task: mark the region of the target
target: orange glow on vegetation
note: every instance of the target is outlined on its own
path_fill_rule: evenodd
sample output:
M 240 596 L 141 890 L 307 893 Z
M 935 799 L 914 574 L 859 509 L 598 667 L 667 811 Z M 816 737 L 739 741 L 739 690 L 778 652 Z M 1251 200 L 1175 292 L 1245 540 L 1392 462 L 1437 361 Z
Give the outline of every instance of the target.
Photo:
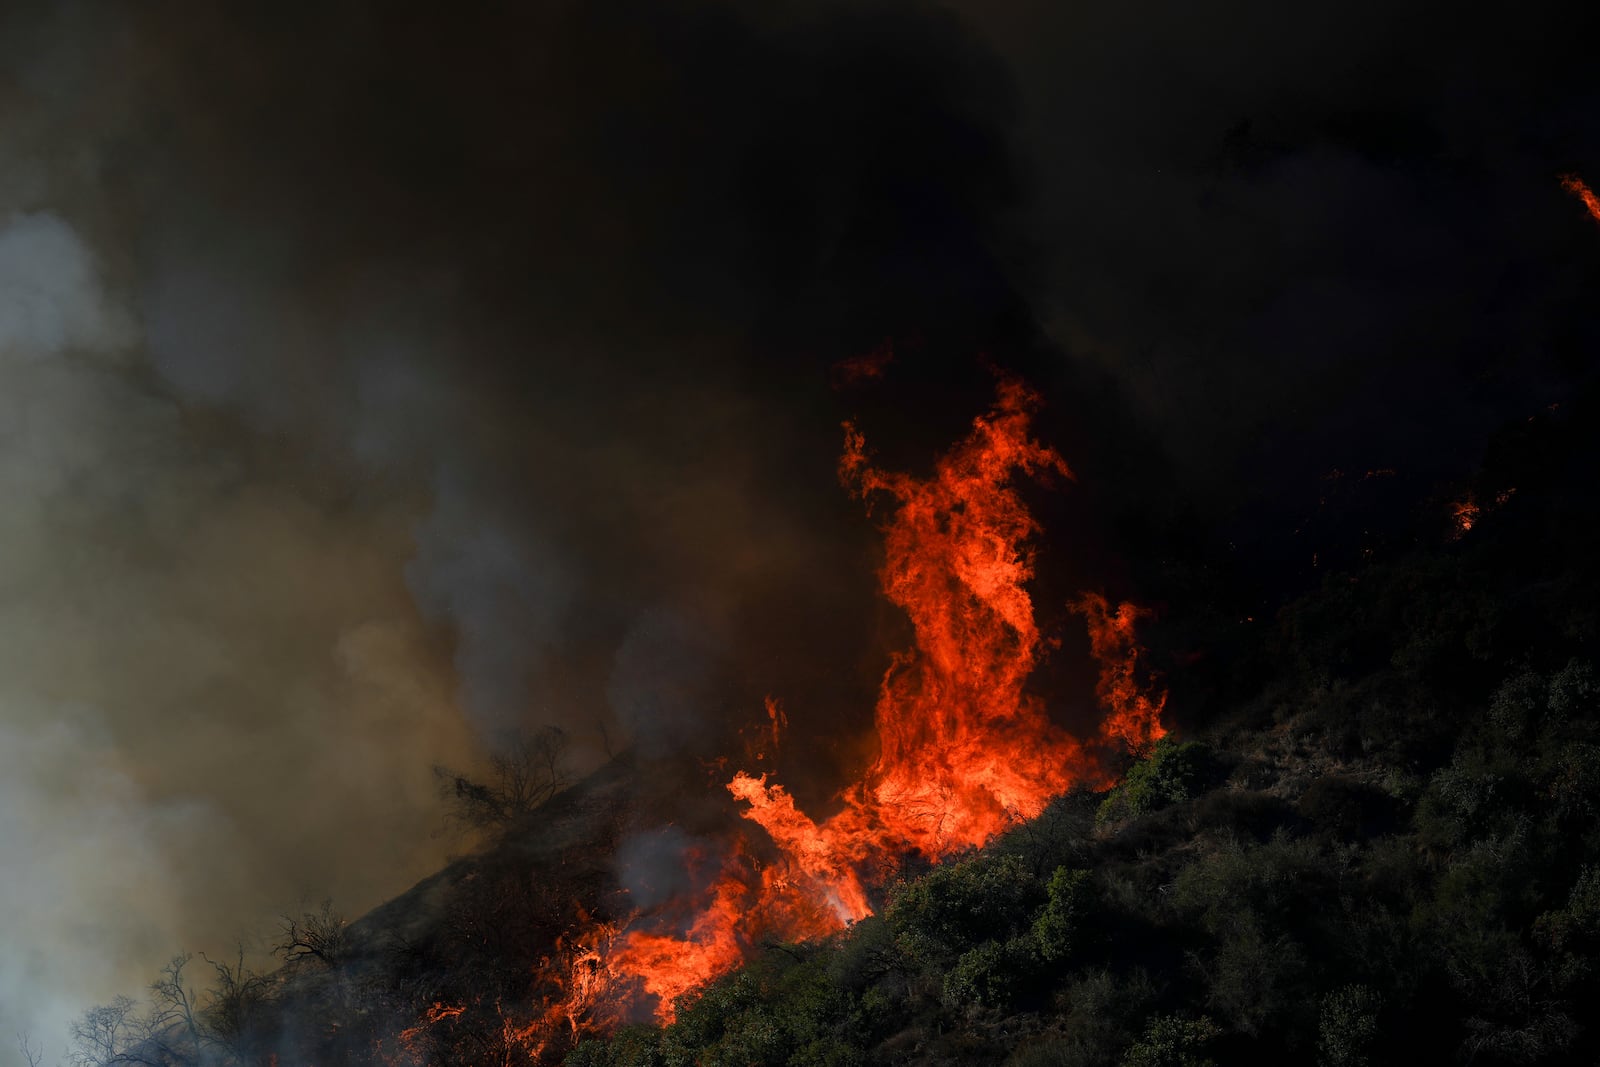
M 1574 174 L 1568 174 L 1560 177 L 1560 184 L 1563 189 L 1579 198 L 1584 204 L 1593 220 L 1600 224 L 1600 199 L 1587 185 L 1584 181 Z
M 423 1015 L 422 1019 L 415 1026 L 402 1030 L 399 1036 L 401 1042 L 410 1051 L 416 1051 L 417 1042 L 428 1029 L 446 1019 L 455 1019 L 466 1011 L 465 1005 L 447 1005 L 436 1001 Z
M 1449 505 L 1454 526 L 1450 535 L 1450 540 L 1458 540 L 1474 528 L 1485 515 L 1505 505 L 1516 494 L 1516 487 L 1511 487 L 1496 493 L 1491 503 L 1485 504 L 1479 502 L 1471 492 Z

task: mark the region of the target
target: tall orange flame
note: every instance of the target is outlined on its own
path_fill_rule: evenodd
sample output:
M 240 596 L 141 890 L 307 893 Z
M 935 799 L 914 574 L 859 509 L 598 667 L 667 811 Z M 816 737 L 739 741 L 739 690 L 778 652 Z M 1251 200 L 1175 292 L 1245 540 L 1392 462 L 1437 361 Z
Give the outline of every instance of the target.
M 1051 722 L 1042 701 L 1024 688 L 1039 658 L 1041 639 L 1027 586 L 1035 571 L 1030 539 L 1040 529 L 1016 487 L 1017 477 L 1073 477 L 1061 455 L 1030 437 L 1030 418 L 1039 398 L 1018 381 L 1003 379 L 994 405 L 926 479 L 873 467 L 860 431 L 846 423 L 840 480 L 869 505 L 886 496 L 895 507 L 884 525 L 883 592 L 911 619 L 913 646 L 895 654 L 881 682 L 875 717 L 880 752 L 859 781 L 839 793 L 840 811 L 819 822 L 803 813 L 783 785 L 740 771 L 726 787 L 777 847 L 777 860 L 761 864 L 743 842 L 735 842 L 703 894 L 626 925 L 581 932 L 564 958 L 563 996 L 529 1029 L 553 1033 L 564 1019 L 572 1031 L 622 1021 L 636 1004 L 668 1023 L 677 998 L 738 965 L 763 938 L 798 940 L 826 935 L 872 913 L 868 890 L 908 856 L 936 859 L 990 840 L 1077 784 L 1108 785 L 1095 750 Z M 1113 742 L 1141 752 L 1165 733 L 1159 720 L 1165 697 L 1141 685 L 1134 625 L 1144 612 L 1089 593 L 1072 605 L 1085 618 L 1101 672 L 1096 695 L 1107 712 L 1096 743 Z M 787 719 L 776 699 L 766 703 L 774 751 Z
M 1144 651 L 1138 644 L 1134 631 L 1137 621 L 1150 613 L 1127 601 L 1113 609 L 1103 595 L 1091 593 L 1084 595 L 1072 605 L 1073 610 L 1085 617 L 1093 655 L 1102 665 L 1096 693 L 1107 714 L 1101 726 L 1102 736 L 1120 741 L 1135 753 L 1145 753 L 1167 732 L 1160 720 L 1166 697 L 1165 691 L 1150 690 L 1138 676 L 1139 663 Z
M 624 934 L 610 963 L 617 974 L 637 976 L 663 1022 L 673 1017 L 672 998 L 738 962 L 756 927 L 777 928 L 787 939 L 823 935 L 871 913 L 867 886 L 900 858 L 917 854 L 932 860 L 987 841 L 1077 783 L 1100 784 L 1104 775 L 1084 744 L 1050 722 L 1042 702 L 1024 687 L 1037 662 L 1041 641 L 1027 584 L 1035 572 L 1028 540 L 1039 528 L 1014 484 L 1018 475 L 1072 477 L 1062 456 L 1028 436 L 1037 396 L 1016 380 L 1002 380 L 996 404 L 925 479 L 873 467 L 860 432 L 848 423 L 840 477 L 855 495 L 871 501 L 886 495 L 896 506 L 884 529 L 886 553 L 880 576 L 885 595 L 911 618 L 915 644 L 894 656 L 881 684 L 876 714 L 879 754 L 861 780 L 838 795 L 843 809 L 819 823 L 802 812 L 782 785 L 740 771 L 727 787 L 777 845 L 781 859 L 763 871 L 759 884 L 734 874 L 717 884 L 712 901 L 684 934 L 675 937 L 641 931 Z M 1102 735 L 1141 750 L 1159 737 L 1163 698 L 1146 693 L 1136 680 L 1133 627 L 1140 610 L 1090 595 L 1077 605 L 1089 622 L 1093 652 L 1103 662 L 1099 696 L 1109 712 Z

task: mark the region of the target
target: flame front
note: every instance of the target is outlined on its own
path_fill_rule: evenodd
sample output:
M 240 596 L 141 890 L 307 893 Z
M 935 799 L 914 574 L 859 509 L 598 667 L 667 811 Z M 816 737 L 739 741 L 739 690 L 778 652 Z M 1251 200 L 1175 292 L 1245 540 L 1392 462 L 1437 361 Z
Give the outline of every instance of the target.
M 1148 692 L 1137 675 L 1140 651 L 1133 630 L 1142 610 L 1087 593 L 1072 606 L 1086 620 L 1092 652 L 1102 665 L 1097 694 L 1106 714 L 1097 739 L 1087 744 L 1051 722 L 1042 701 L 1024 688 L 1039 659 L 1042 641 L 1027 584 L 1035 573 L 1030 538 L 1040 530 L 1016 487 L 1018 476 L 1072 478 L 1061 455 L 1030 437 L 1030 417 L 1039 399 L 1018 381 L 1005 379 L 995 404 L 926 479 L 873 467 L 860 431 L 846 423 L 840 480 L 871 507 L 884 497 L 894 506 L 886 522 L 882 590 L 913 624 L 913 646 L 895 654 L 881 682 L 875 717 L 880 752 L 860 780 L 839 793 L 840 811 L 820 823 L 801 811 L 783 785 L 740 771 L 726 784 L 747 819 L 761 827 L 776 847 L 777 859 L 761 862 L 748 842 L 734 841 L 697 896 L 615 926 L 595 925 L 579 933 L 551 971 L 563 994 L 520 1036 L 536 1054 L 554 1033 L 604 1029 L 647 1010 L 663 1023 L 673 1020 L 676 999 L 737 966 L 755 944 L 822 937 L 872 913 L 869 892 L 911 855 L 933 860 L 988 841 L 1076 785 L 1107 786 L 1098 748 L 1110 742 L 1141 752 L 1166 732 L 1159 721 L 1165 695 Z M 771 697 L 766 707 L 774 753 L 788 718 Z
M 882 683 L 875 719 L 882 751 L 864 781 L 848 799 L 860 816 L 842 828 L 854 856 L 900 852 L 909 846 L 930 859 L 988 840 L 1017 817 L 1031 817 L 1088 769 L 1077 742 L 1052 726 L 1041 702 L 1023 691 L 1037 661 L 1040 639 L 1026 582 L 1033 576 L 1033 557 L 1026 540 L 1039 529 L 1013 483 L 1014 474 L 1072 476 L 1062 457 L 1029 437 L 1029 414 L 1037 399 L 1018 382 L 1005 381 L 994 410 L 975 421 L 970 436 L 940 462 L 929 480 L 870 467 L 861 435 L 849 426 L 841 474 L 859 495 L 888 494 L 899 506 L 885 530 L 886 560 L 881 575 L 885 595 L 911 617 L 916 648 L 896 656 Z
M 1015 486 L 1018 475 L 1072 477 L 1060 454 L 1030 438 L 1030 417 L 1038 398 L 1018 381 L 1003 380 L 996 404 L 925 479 L 873 467 L 861 432 L 848 423 L 840 479 L 870 505 L 885 496 L 895 505 L 885 528 L 885 561 L 879 575 L 885 596 L 909 615 L 914 646 L 895 655 L 882 681 L 875 715 L 880 752 L 861 780 L 840 793 L 843 809 L 819 823 L 802 812 L 782 785 L 740 771 L 727 787 L 776 844 L 781 858 L 760 871 L 731 870 L 715 885 L 710 902 L 681 936 L 636 929 L 621 936 L 608 964 L 620 982 L 654 996 L 657 1019 L 671 1021 L 674 997 L 735 966 L 763 933 L 793 940 L 825 935 L 872 913 L 867 889 L 908 855 L 937 859 L 963 848 L 981 845 L 1078 783 L 1105 784 L 1098 762 L 1081 742 L 1051 722 L 1041 700 L 1025 691 L 1042 643 L 1027 585 L 1035 570 L 1028 539 L 1040 529 Z M 1076 605 L 1089 624 L 1092 650 L 1103 664 L 1098 696 L 1109 711 L 1102 735 L 1141 750 L 1161 735 L 1162 698 L 1145 693 L 1135 677 L 1137 608 L 1089 594 Z

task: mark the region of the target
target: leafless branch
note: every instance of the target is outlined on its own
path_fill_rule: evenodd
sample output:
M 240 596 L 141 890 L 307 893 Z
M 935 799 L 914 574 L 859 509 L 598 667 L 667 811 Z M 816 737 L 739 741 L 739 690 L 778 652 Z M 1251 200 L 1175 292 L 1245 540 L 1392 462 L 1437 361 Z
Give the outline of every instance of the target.
M 248 1031 L 260 1007 L 272 999 L 273 987 L 271 976 L 256 973 L 245 965 L 244 948 L 239 945 L 235 962 L 213 960 L 203 954 L 201 958 L 212 967 L 216 975 L 216 983 L 208 993 L 204 1016 L 208 1029 L 215 1040 L 229 1050 L 238 1053 L 240 1041 Z
M 565 762 L 569 739 L 565 731 L 551 725 L 517 738 L 490 759 L 488 774 L 482 780 L 443 766 L 435 766 L 434 772 L 454 819 L 474 829 L 502 829 L 517 822 L 541 806 L 570 784 Z
M 33 1046 L 31 1035 L 26 1031 L 19 1031 L 15 1034 L 18 1051 L 26 1067 L 40 1067 L 42 1060 L 43 1052 L 42 1047 Z
M 299 917 L 285 916 L 281 918 L 280 939 L 272 948 L 288 964 L 316 960 L 329 967 L 335 967 L 343 960 L 348 944 L 346 923 L 334 910 L 331 901 L 324 901 L 319 911 L 302 913 Z

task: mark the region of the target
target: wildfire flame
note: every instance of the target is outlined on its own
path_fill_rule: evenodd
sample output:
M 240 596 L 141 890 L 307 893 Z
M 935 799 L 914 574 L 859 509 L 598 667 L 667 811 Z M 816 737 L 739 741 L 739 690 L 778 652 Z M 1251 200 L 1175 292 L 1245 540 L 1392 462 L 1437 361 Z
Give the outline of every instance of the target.
M 459 1018 L 466 1010 L 465 1005 L 448 1005 L 436 1001 L 423 1015 L 417 1025 L 402 1030 L 399 1035 L 400 1040 L 407 1050 L 415 1052 L 420 1039 L 428 1029 L 448 1019 Z
M 893 507 L 883 526 L 886 556 L 879 574 L 884 595 L 910 617 L 913 646 L 894 654 L 880 684 L 875 719 L 880 751 L 861 779 L 838 794 L 839 811 L 820 822 L 801 811 L 783 785 L 740 771 L 726 785 L 747 819 L 763 828 L 778 856 L 763 863 L 747 841 L 733 840 L 721 860 L 695 855 L 704 891 L 616 925 L 590 923 L 569 940 L 548 967 L 562 992 L 517 1038 L 537 1057 L 556 1033 L 603 1029 L 649 1010 L 662 1024 L 673 1020 L 676 999 L 737 966 L 763 939 L 794 941 L 828 935 L 872 913 L 868 892 L 909 856 L 933 860 L 990 840 L 1076 785 L 1107 786 L 1098 749 L 1111 742 L 1142 752 L 1166 732 L 1159 721 L 1165 698 L 1141 683 L 1134 625 L 1146 613 L 1129 603 L 1113 606 L 1100 594 L 1085 594 L 1071 606 L 1087 623 L 1091 651 L 1102 665 L 1096 694 L 1106 713 L 1098 737 L 1086 743 L 1052 723 L 1041 700 L 1025 690 L 1043 644 L 1026 585 L 1035 573 L 1030 539 L 1040 529 L 1015 485 L 1019 477 L 1073 477 L 1061 455 L 1030 437 L 1030 418 L 1039 398 L 1017 380 L 1001 379 L 995 404 L 925 478 L 873 467 L 862 433 L 847 422 L 839 476 L 853 494 L 873 505 L 886 497 Z M 789 720 L 776 699 L 767 698 L 769 739 L 775 752 Z
M 1491 504 L 1481 504 L 1471 492 L 1449 505 L 1454 525 L 1450 535 L 1450 540 L 1459 540 L 1474 528 L 1485 514 L 1505 505 L 1517 491 L 1514 486 L 1496 493 Z
M 1150 612 L 1126 601 L 1113 609 L 1103 595 L 1090 593 L 1081 597 L 1071 607 L 1085 617 L 1091 641 L 1091 652 L 1102 665 L 1096 694 L 1108 714 L 1101 726 L 1102 736 L 1123 742 L 1134 753 L 1145 753 L 1167 732 L 1160 720 L 1167 693 L 1148 689 L 1138 676 L 1138 666 L 1143 650 L 1138 644 L 1134 632 L 1135 624 Z
M 781 744 L 781 733 L 788 728 L 788 719 L 780 703 L 775 697 L 768 696 L 765 702 L 766 709 L 770 723 L 770 730 L 773 752 L 777 753 Z
M 1584 204 L 1593 220 L 1600 224 L 1600 199 L 1581 178 L 1574 174 L 1561 175 L 1559 180 L 1562 188 L 1566 191 L 1578 197 Z
M 775 843 L 782 858 L 753 877 L 750 868 L 730 869 L 715 886 L 705 907 L 681 936 L 638 930 L 621 934 L 608 963 L 613 974 L 654 996 L 657 1019 L 671 1021 L 674 998 L 738 964 L 761 930 L 778 930 L 786 940 L 823 936 L 871 913 L 868 888 L 886 866 L 911 854 L 933 859 L 986 842 L 1078 783 L 1103 784 L 1104 774 L 1084 744 L 1051 722 L 1041 701 L 1024 690 L 1040 654 L 1041 641 L 1027 584 L 1035 570 L 1029 538 L 1040 530 L 1014 483 L 1018 475 L 1072 477 L 1060 454 L 1030 438 L 1030 417 L 1038 398 L 1018 381 L 1002 380 L 996 404 L 925 479 L 872 466 L 862 433 L 848 423 L 840 479 L 861 499 L 889 498 L 896 505 L 884 527 L 885 561 L 879 575 L 886 598 L 906 612 L 913 626 L 914 646 L 895 655 L 882 681 L 875 715 L 880 752 L 861 780 L 840 793 L 841 810 L 821 823 L 804 814 L 783 785 L 740 771 L 726 786 Z M 1103 663 L 1098 695 L 1108 711 L 1102 735 L 1142 750 L 1163 734 L 1159 719 L 1164 697 L 1145 692 L 1136 676 L 1135 607 L 1088 594 L 1075 607 L 1088 621 L 1092 651 Z

